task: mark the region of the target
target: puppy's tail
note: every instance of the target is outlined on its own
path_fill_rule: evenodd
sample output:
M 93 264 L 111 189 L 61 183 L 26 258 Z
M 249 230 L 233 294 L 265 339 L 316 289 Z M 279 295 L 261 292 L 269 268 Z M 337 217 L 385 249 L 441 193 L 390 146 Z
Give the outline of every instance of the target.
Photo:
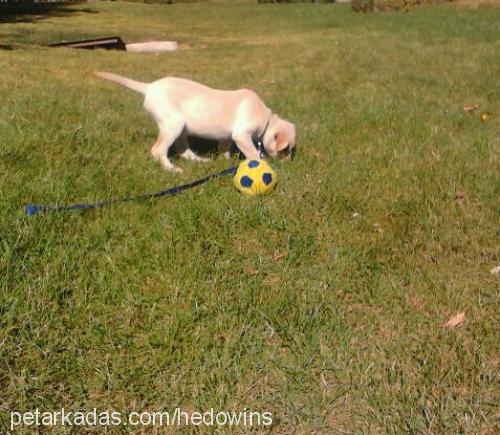
M 103 79 L 115 82 L 135 91 L 144 94 L 146 93 L 147 83 L 137 81 L 121 76 L 111 73 L 107 72 L 103 72 L 95 71 L 94 75 Z

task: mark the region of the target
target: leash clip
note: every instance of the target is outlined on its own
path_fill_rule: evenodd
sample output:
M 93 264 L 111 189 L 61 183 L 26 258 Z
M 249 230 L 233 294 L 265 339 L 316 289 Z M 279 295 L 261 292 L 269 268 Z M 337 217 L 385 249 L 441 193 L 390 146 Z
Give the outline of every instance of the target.
M 263 143 L 263 141 L 259 138 L 256 145 L 257 145 L 257 150 L 259 154 L 259 158 L 262 159 L 264 158 L 265 154 Z

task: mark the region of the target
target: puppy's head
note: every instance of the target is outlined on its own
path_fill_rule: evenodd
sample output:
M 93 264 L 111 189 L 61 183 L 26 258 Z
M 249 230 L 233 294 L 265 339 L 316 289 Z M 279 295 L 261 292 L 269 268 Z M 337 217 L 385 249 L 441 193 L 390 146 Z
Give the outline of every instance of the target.
M 264 138 L 264 147 L 267 154 L 273 157 L 291 158 L 295 148 L 296 134 L 295 125 L 292 123 L 282 119 L 276 115 L 272 115 L 269 124 L 267 131 Z

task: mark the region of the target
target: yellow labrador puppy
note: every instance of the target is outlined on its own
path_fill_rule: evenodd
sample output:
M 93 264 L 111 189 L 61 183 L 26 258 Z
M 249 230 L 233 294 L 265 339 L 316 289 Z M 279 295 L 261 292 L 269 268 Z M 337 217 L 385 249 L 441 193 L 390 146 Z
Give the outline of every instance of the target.
M 230 91 L 213 89 L 198 83 L 186 79 L 167 77 L 148 84 L 107 72 L 95 72 L 98 77 L 115 82 L 145 95 L 144 107 L 153 117 L 158 124 L 159 135 L 151 150 L 153 157 L 163 165 L 165 169 L 177 172 L 183 172 L 180 168 L 175 167 L 168 158 L 168 151 L 177 138 L 181 137 L 184 147 L 181 156 L 190 160 L 201 161 L 208 160 L 200 157 L 187 147 L 186 134 L 223 141 L 233 140 L 246 158 L 259 158 L 258 152 L 253 143 L 254 138 L 262 137 L 266 153 L 273 156 L 290 154 L 295 146 L 295 125 L 272 113 L 254 91 L 247 89 Z

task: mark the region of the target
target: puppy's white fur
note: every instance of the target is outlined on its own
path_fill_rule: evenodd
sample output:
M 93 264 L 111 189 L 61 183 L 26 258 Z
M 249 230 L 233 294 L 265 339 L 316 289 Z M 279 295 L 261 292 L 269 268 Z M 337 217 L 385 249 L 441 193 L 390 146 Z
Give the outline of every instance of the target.
M 258 153 L 253 143 L 253 138 L 261 136 L 268 124 L 263 140 L 265 151 L 273 157 L 285 152 L 290 153 L 295 146 L 295 126 L 272 113 L 254 91 L 247 89 L 229 91 L 214 89 L 186 79 L 167 77 L 148 84 L 107 72 L 95 72 L 98 77 L 118 83 L 144 95 L 144 107 L 153 117 L 158 124 L 159 135 L 151 150 L 152 155 L 168 170 L 182 172 L 180 168 L 175 167 L 168 158 L 168 150 L 180 136 L 183 146 L 182 156 L 188 159 L 199 161 L 206 161 L 188 148 L 186 138 L 187 134 L 209 139 L 224 141 L 233 140 L 246 158 L 258 158 Z

